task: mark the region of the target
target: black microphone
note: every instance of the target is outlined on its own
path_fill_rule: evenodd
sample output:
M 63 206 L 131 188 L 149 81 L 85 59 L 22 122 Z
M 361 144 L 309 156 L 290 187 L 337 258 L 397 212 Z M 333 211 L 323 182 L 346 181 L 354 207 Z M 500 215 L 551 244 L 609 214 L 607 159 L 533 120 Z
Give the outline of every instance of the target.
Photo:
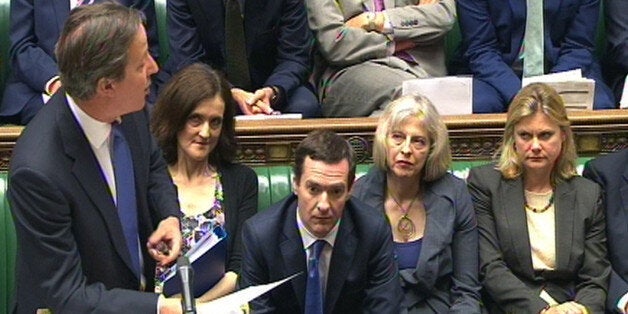
M 194 271 L 189 262 L 188 258 L 184 256 L 180 256 L 177 261 L 177 272 L 181 281 L 182 297 L 182 309 L 184 314 L 196 314 L 195 301 L 193 290 Z

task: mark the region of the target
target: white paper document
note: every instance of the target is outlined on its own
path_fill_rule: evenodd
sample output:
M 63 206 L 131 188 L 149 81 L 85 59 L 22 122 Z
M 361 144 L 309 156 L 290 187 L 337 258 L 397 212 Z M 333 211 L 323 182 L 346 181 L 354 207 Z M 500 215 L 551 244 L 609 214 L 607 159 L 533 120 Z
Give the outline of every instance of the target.
M 522 81 L 522 88 L 530 84 L 539 82 L 548 84 L 556 90 L 563 99 L 567 110 L 592 110 L 593 106 L 595 86 L 595 80 L 582 77 L 581 70 L 579 69 L 574 70 L 531 77 L 523 78 Z
M 302 274 L 301 272 L 272 283 L 248 287 L 210 302 L 204 303 L 197 303 L 196 310 L 197 308 L 197 314 L 241 314 L 243 305 L 282 284 Z
M 456 76 L 447 76 L 449 77 L 428 78 L 407 80 L 402 83 L 402 95 L 408 95 L 417 94 L 425 96 L 434 104 L 440 115 L 459 115 L 472 113 L 472 77 Z
M 620 108 L 625 109 L 627 109 L 628 107 L 628 76 L 627 74 L 623 89 L 622 95 L 620 101 Z
M 300 113 L 283 113 L 281 114 L 272 114 L 268 115 L 264 114 L 246 115 L 236 115 L 235 118 L 236 121 L 255 120 L 255 121 L 262 120 L 288 119 L 302 119 L 302 114 Z

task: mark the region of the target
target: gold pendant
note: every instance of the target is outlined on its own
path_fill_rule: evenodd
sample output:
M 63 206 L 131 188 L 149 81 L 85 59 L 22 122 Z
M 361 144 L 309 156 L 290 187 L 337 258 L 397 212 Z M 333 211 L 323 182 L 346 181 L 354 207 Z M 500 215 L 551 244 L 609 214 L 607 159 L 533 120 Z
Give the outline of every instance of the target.
M 403 215 L 399 220 L 397 225 L 397 229 L 398 231 L 402 236 L 405 241 L 407 241 L 414 235 L 416 230 L 415 226 L 413 222 L 407 215 Z

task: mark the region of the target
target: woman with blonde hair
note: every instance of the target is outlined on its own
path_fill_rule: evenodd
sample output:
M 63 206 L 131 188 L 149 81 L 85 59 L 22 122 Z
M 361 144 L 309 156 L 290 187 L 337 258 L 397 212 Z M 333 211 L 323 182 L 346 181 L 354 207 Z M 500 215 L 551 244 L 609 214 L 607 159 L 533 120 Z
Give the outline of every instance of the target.
M 404 308 L 410 313 L 444 313 L 448 312 L 479 313 L 478 250 L 477 230 L 472 203 L 464 182 L 446 171 L 451 165 L 451 157 L 446 126 L 429 100 L 422 96 L 405 96 L 390 103 L 381 117 L 376 131 L 373 156 L 375 165 L 368 174 L 358 180 L 354 188 L 353 195 L 383 212 L 391 226 L 401 285 L 404 292 Z
M 467 184 L 472 196 L 478 221 L 480 256 L 480 278 L 484 287 L 483 301 L 490 313 L 604 313 L 605 300 L 610 268 L 606 253 L 605 224 L 601 190 L 596 184 L 577 175 L 575 166 L 576 158 L 574 139 L 562 98 L 549 85 L 539 83 L 529 85 L 522 89 L 510 104 L 498 163 L 471 169 Z

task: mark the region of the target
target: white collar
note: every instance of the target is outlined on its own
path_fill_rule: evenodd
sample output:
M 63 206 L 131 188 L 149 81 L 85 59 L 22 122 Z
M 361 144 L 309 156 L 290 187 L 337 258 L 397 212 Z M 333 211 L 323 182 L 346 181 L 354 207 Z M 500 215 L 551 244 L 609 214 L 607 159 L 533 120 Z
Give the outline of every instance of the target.
M 111 124 L 109 123 L 99 121 L 93 118 L 83 111 L 76 103 L 70 95 L 66 94 L 66 98 L 70 109 L 81 127 L 90 144 L 94 147 L 99 148 L 107 142 L 111 132 Z

